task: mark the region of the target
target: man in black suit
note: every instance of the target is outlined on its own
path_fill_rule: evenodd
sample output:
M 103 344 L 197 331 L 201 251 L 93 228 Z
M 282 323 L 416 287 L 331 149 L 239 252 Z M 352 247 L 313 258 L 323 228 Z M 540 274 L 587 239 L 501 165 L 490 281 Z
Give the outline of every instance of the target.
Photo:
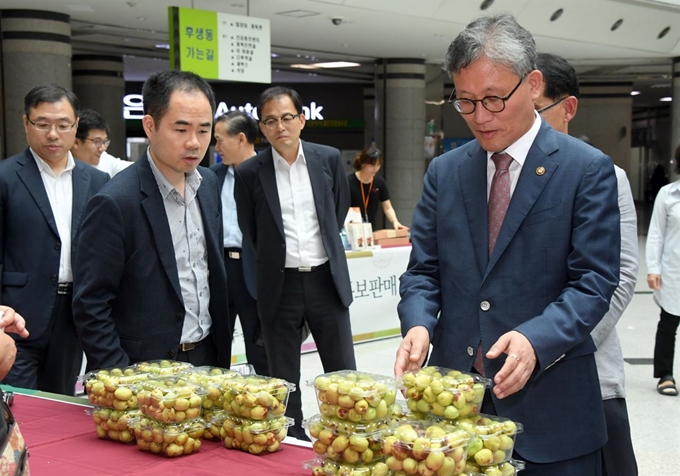
M 346 258 L 339 234 L 349 206 L 349 189 L 340 153 L 335 148 L 300 141 L 300 134 L 305 124 L 301 99 L 297 91 L 278 86 L 263 91 L 259 103 L 260 129 L 271 146 L 236 169 L 235 197 L 238 209 L 238 218 L 244 239 L 254 248 L 256 259 L 258 306 L 271 375 L 282 378 L 299 386 L 301 333 L 306 323 L 312 332 L 325 372 L 356 368 L 348 307 L 353 300 Z M 290 396 L 287 414 L 295 418 L 295 425 L 288 434 L 300 439 L 308 439 L 300 425 L 302 420 L 301 393 L 299 389 Z
M 72 264 L 75 260 L 81 219 L 87 202 L 108 179 L 108 175 L 74 159 L 69 151 L 74 144 L 80 108 L 76 97 L 70 90 L 50 84 L 34 88 L 25 96 L 25 113 L 23 120 L 29 149 L 0 163 L 0 241 L 2 277 L 0 303 L 12 307 L 24 317 L 32 335 L 25 339 L 16 338 L 17 354 L 15 364 L 2 383 L 15 386 L 72 395 L 82 361 L 82 351 L 73 321 L 71 304 L 73 280 Z
M 258 133 L 257 123 L 252 117 L 240 111 L 230 111 L 216 119 L 214 135 L 216 140 L 215 149 L 222 159 L 222 163 L 210 168 L 216 173 L 221 187 L 222 212 L 224 231 L 224 255 L 228 286 L 230 326 L 233 332 L 237 314 L 240 319 L 248 363 L 253 366 L 257 374 L 269 375 L 266 351 L 261 336 L 261 327 L 257 309 L 255 275 L 255 260 L 252 249 L 248 246 L 243 246 L 242 234 L 238 224 L 236 204 L 234 197 L 234 170 L 241 163 L 255 156 L 255 143 Z
M 164 71 L 151 76 L 143 85 L 144 115 L 142 123 L 150 144 L 147 152 L 132 166 L 120 173 L 90 201 L 82 227 L 78 258 L 75 265 L 74 317 L 90 368 L 121 366 L 148 359 L 175 359 L 198 365 L 217 365 L 229 368 L 231 358 L 231 333 L 227 309 L 227 287 L 222 255 L 222 226 L 219 186 L 214 172 L 198 166 L 209 146 L 215 105 L 214 93 L 207 82 L 191 72 Z

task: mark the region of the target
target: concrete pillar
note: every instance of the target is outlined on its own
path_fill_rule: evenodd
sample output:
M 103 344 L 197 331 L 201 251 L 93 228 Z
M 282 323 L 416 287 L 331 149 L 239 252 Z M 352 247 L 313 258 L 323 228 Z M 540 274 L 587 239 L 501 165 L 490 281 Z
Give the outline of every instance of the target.
M 373 86 L 368 86 L 364 88 L 364 98 L 363 102 L 364 106 L 364 118 L 365 122 L 364 131 L 364 147 L 368 147 L 375 141 L 376 127 L 376 117 L 377 119 L 376 111 L 375 90 Z
M 24 113 L 24 97 L 33 87 L 47 83 L 54 83 L 67 89 L 72 89 L 71 72 L 71 29 L 68 15 L 52 12 L 33 10 L 1 10 L 0 15 L 0 30 L 2 34 L 2 74 L 5 140 L 3 157 L 13 155 L 26 148 L 25 133 L 21 119 Z
M 672 79 L 672 96 L 673 100 L 671 104 L 671 145 L 670 149 L 672 158 L 673 158 L 670 168 L 670 180 L 673 181 L 680 178 L 677 172 L 678 164 L 676 163 L 674 158 L 675 152 L 680 145 L 680 57 L 673 58 Z
M 119 56 L 92 54 L 79 54 L 72 57 L 73 90 L 79 99 L 82 108 L 93 109 L 103 116 L 110 128 L 109 137 L 111 144 L 108 150 L 110 154 L 120 158 L 125 158 L 126 144 L 126 136 L 125 121 L 123 115 L 123 99 L 125 92 L 124 67 L 123 58 Z
M 375 87 L 378 118 L 376 122 L 376 145 L 383 151 L 385 163 L 384 170 L 392 204 L 401 223 L 410 226 L 414 209 L 422 189 L 422 179 L 425 171 L 424 138 L 426 130 L 425 97 L 426 84 L 425 79 L 426 66 L 423 59 L 393 58 L 376 61 L 376 78 Z

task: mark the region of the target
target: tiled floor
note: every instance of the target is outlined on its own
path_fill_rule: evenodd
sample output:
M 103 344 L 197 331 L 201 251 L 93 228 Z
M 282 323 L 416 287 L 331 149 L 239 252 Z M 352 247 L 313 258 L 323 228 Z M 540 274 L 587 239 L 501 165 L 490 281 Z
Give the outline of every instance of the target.
M 625 363 L 627 402 L 631 423 L 633 440 L 641 476 L 680 476 L 680 398 L 661 396 L 656 392 L 651 363 L 634 365 Z M 625 359 L 651 359 L 653 354 L 654 338 L 659 312 L 646 285 L 646 270 L 644 262 L 644 250 L 645 236 L 640 236 L 640 270 L 635 296 L 617 326 Z M 358 344 L 355 348 L 358 370 L 385 375 L 392 375 L 394 358 L 400 339 L 392 338 L 370 343 Z M 313 389 L 303 384 L 323 372 L 318 354 L 303 354 L 302 361 L 303 408 L 306 418 L 318 412 Z M 680 350 L 675 360 L 675 375 L 680 376 Z

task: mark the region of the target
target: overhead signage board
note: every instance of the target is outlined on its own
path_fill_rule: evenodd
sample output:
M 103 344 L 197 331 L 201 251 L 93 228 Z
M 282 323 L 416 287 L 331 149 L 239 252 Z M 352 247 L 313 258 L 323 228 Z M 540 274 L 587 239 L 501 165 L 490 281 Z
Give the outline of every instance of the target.
M 193 72 L 206 79 L 271 84 L 270 21 L 265 19 L 180 7 L 169 7 L 170 63 L 173 69 Z

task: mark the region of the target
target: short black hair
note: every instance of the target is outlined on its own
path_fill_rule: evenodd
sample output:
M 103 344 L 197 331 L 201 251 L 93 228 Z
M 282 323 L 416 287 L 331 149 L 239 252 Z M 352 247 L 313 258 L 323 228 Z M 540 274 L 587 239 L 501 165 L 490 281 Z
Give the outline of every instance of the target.
M 30 116 L 30 110 L 36 107 L 41 103 L 56 103 L 66 98 L 72 107 L 77 120 L 80 113 L 80 104 L 75 94 L 71 91 L 65 88 L 52 83 L 48 83 L 40 86 L 36 86 L 28 92 L 24 99 L 24 105 L 26 118 Z
M 226 123 L 226 131 L 231 136 L 235 136 L 242 132 L 250 144 L 254 145 L 257 139 L 259 131 L 256 121 L 249 115 L 241 111 L 236 110 L 234 111 L 230 111 L 220 116 L 216 120 L 216 124 L 224 122 Z
M 214 116 L 216 107 L 216 102 L 214 92 L 209 83 L 195 73 L 183 71 L 171 70 L 155 73 L 145 81 L 142 90 L 144 114 L 149 115 L 153 118 L 155 123 L 158 124 L 167 112 L 171 96 L 175 91 L 192 92 L 198 91 L 203 93 L 209 101 Z
M 554 54 L 544 53 L 539 53 L 537 57 L 537 68 L 543 75 L 543 79 L 545 86 L 545 96 L 554 101 L 567 96 L 573 96 L 579 99 L 580 93 L 579 84 L 577 75 L 573 67 L 563 58 Z
M 267 89 L 260 95 L 258 106 L 258 115 L 261 119 L 261 113 L 265 104 L 281 96 L 287 96 L 291 99 L 298 114 L 303 112 L 301 96 L 293 89 L 283 86 L 275 86 Z
M 104 130 L 108 136 L 109 132 L 109 126 L 103 117 L 97 112 L 91 109 L 83 109 L 80 114 L 80 118 L 76 134 L 76 139 L 85 140 L 88 136 L 90 130 Z

